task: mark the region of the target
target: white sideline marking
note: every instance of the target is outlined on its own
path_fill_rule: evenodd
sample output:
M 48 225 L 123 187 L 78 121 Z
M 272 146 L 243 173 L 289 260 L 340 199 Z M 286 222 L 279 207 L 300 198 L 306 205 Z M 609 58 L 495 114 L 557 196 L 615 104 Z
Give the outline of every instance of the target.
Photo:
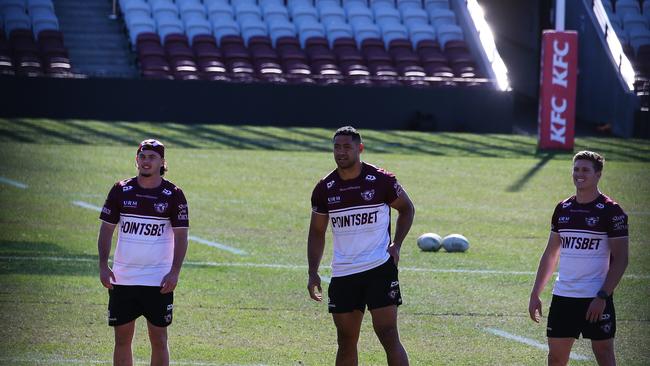
M 322 281 L 329 284 L 331 281 L 331 277 L 329 276 L 324 275 L 320 275 L 321 281 Z
M 248 255 L 245 251 L 222 244 L 215 242 L 210 241 L 199 237 L 189 235 L 188 239 L 213 247 L 227 251 L 239 255 Z M 73 201 L 72 203 L 80 207 L 96 211 L 101 213 L 101 207 L 82 201 Z
M 206 245 L 220 249 L 239 255 L 248 255 L 246 254 L 248 253 L 243 250 L 232 247 L 222 244 L 203 239 L 195 236 L 189 236 L 189 239 Z
M 44 364 L 107 364 L 111 365 L 113 362 L 109 360 L 96 360 L 72 359 L 54 358 L 50 359 L 26 358 L 12 358 L 0 357 L 0 361 L 3 362 L 17 363 L 18 362 L 35 364 L 33 363 Z M 190 361 L 169 361 L 170 364 L 179 365 L 211 366 L 215 366 L 226 365 L 226 364 L 219 364 L 210 362 L 194 361 L 188 360 Z M 149 365 L 149 361 L 139 360 L 135 360 L 133 364 Z M 227 364 L 229 366 L 266 366 L 263 364 L 253 364 L 247 365 Z
M 3 177 L 0 177 L 0 182 L 3 183 L 19 188 L 24 189 L 28 188 L 28 185 L 25 184 L 20 182 Z
M 302 270 L 307 269 L 307 265 L 279 264 L 240 262 L 210 262 L 186 261 L 183 263 L 196 266 L 217 267 L 240 267 L 263 268 Z M 405 271 L 420 272 L 451 273 L 478 274 L 505 274 L 514 275 L 529 274 L 526 272 L 491 271 L 481 270 L 436 269 L 416 268 L 405 267 L 400 269 Z M 0 256 L 0 260 L 42 260 L 51 261 L 74 262 L 96 262 L 96 259 L 87 258 L 71 257 L 41 256 Z M 650 279 L 650 275 L 625 274 L 623 278 L 640 279 Z M 330 266 L 322 266 L 323 269 L 330 269 Z
M 83 201 L 72 201 L 73 204 L 78 206 L 84 208 L 92 210 L 99 212 L 101 212 L 101 208 L 99 207 Z
M 538 342 L 532 339 L 527 338 L 512 334 L 499 329 L 493 328 L 485 328 L 486 331 L 492 334 L 522 343 L 548 352 L 548 345 Z M 590 358 L 586 356 L 571 352 L 569 357 L 574 360 L 590 360 Z

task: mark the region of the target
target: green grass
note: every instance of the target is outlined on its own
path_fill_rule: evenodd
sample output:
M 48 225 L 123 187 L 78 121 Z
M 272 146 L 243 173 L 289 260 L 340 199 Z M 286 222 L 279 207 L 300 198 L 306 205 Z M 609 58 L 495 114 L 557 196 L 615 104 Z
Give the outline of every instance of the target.
M 183 188 L 190 204 L 191 234 L 248 251 L 248 256 L 239 256 L 191 241 L 176 296 L 175 319 L 170 331 L 171 358 L 178 363 L 306 365 L 332 365 L 336 351 L 335 330 L 325 305 L 309 300 L 306 290 L 306 235 L 310 212 L 309 196 L 316 182 L 334 167 L 330 152 L 330 129 L 135 123 L 64 120 L 0 119 L 0 176 L 28 184 L 27 190 L 0 183 L 0 343 L 0 364 L 90 364 L 96 361 L 111 361 L 112 331 L 106 324 L 107 294 L 98 281 L 96 270 L 97 213 L 70 204 L 76 199 L 100 206 L 114 181 L 136 174 L 133 161 L 137 143 L 150 135 L 161 139 L 168 146 L 169 179 Z M 400 274 L 405 304 L 400 309 L 400 333 L 413 365 L 540 365 L 546 360 L 544 351 L 486 333 L 485 328 L 496 328 L 544 343 L 545 326 L 532 323 L 527 317 L 527 302 L 534 275 L 421 272 L 409 269 L 480 269 L 534 272 L 548 235 L 550 216 L 556 202 L 572 193 L 569 153 L 538 153 L 534 137 L 391 131 L 362 131 L 367 148 L 363 159 L 394 171 L 416 204 L 416 220 L 403 248 Z M 616 292 L 618 325 L 617 346 L 620 365 L 648 365 L 650 359 L 650 307 L 646 298 L 650 288 L 650 183 L 650 145 L 648 141 L 595 138 L 577 139 L 576 149 L 590 148 L 604 153 L 607 161 L 600 189 L 615 198 L 630 215 L 630 264 L 626 276 Z M 456 231 L 467 236 L 472 246 L 466 254 L 421 253 L 414 242 L 419 234 L 430 231 L 445 235 Z M 383 352 L 366 318 L 359 346 L 361 365 L 385 364 Z M 140 319 L 134 349 L 136 360 L 148 360 L 146 328 Z M 201 265 L 208 262 L 300 265 L 294 269 Z M 588 342 L 580 340 L 573 351 L 591 356 Z M 330 235 L 322 265 L 326 266 L 331 258 Z M 550 283 L 543 298 L 546 312 L 550 298 Z

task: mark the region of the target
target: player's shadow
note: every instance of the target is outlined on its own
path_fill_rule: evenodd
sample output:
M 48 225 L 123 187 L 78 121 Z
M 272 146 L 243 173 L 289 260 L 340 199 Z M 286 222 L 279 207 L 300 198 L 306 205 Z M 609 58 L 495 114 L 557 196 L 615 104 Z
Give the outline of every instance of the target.
M 97 256 L 86 255 L 70 252 L 55 243 L 30 241 L 14 241 L 2 240 L 0 243 L 0 275 L 14 274 L 47 275 L 88 276 L 97 276 Z
M 550 161 L 558 154 L 555 152 L 550 152 L 548 153 L 544 153 L 539 161 L 520 178 L 510 186 L 507 189 L 508 192 L 516 192 L 520 191 L 533 176 L 538 172 Z

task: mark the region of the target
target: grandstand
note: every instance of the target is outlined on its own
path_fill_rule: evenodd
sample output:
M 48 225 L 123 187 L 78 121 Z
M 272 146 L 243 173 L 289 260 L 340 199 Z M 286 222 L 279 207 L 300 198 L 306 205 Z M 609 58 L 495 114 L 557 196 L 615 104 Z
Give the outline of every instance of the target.
M 70 86 L 75 82 L 26 81 L 23 77 L 90 78 L 94 82 L 77 84 L 105 93 L 106 98 L 121 98 L 112 85 L 125 85 L 120 89 L 139 90 L 139 103 L 149 114 L 91 102 L 93 112 L 55 112 L 55 115 L 128 120 L 166 120 L 173 105 L 191 105 L 192 111 L 175 110 L 171 115 L 182 116 L 186 122 L 206 122 L 209 109 L 180 95 L 169 96 L 180 84 L 155 84 L 157 88 L 167 88 L 168 100 L 153 97 L 154 92 L 143 92 L 134 82 L 138 80 L 198 81 L 194 87 L 182 86 L 199 99 L 206 99 L 208 94 L 218 97 L 242 91 L 251 100 L 267 100 L 280 91 L 292 101 L 301 101 L 288 106 L 279 101 L 262 115 L 248 112 L 246 106 L 225 107 L 219 122 L 291 125 L 308 123 L 325 126 L 343 119 L 359 120 L 359 126 L 488 132 L 511 132 L 515 125 L 535 117 L 538 77 L 539 60 L 539 13 L 534 13 L 535 36 L 526 40 L 535 46 L 526 62 L 510 54 L 502 60 L 499 48 L 515 35 L 491 31 L 510 19 L 486 19 L 486 13 L 476 0 L 163 0 L 39 0 L 0 0 L 2 29 L 0 33 L 0 72 L 7 83 L 14 83 L 22 91 L 29 83 L 50 96 L 53 87 Z M 579 19 L 589 18 L 594 24 L 581 34 L 579 66 L 581 74 L 579 89 L 586 91 L 607 81 L 614 88 L 601 96 L 617 107 L 610 110 L 593 109 L 594 92 L 578 92 L 577 117 L 588 125 L 606 125 L 613 134 L 624 136 L 643 135 L 647 128 L 650 64 L 650 0 L 584 0 L 569 3 L 567 22 L 572 29 L 579 29 Z M 335 106 L 341 95 L 354 95 L 366 113 L 359 119 L 354 112 L 313 116 L 313 110 L 323 109 L 321 104 L 307 101 L 302 86 L 312 86 L 309 96 Z M 32 105 L 29 111 L 8 108 L 6 116 L 53 116 L 49 106 Z M 514 2 L 482 0 L 481 5 L 493 13 Z M 519 101 L 527 100 L 528 113 L 517 115 Z M 329 86 L 371 88 L 367 90 L 321 88 Z M 395 98 L 395 88 L 414 89 Z M 89 95 L 82 86 L 70 95 Z M 521 80 L 528 80 L 529 90 L 520 89 Z M 454 109 L 456 114 L 443 112 L 444 107 Z M 136 98 L 127 91 L 123 100 Z M 154 107 L 162 102 L 167 105 L 164 110 Z M 582 47 L 585 41 L 598 47 Z M 54 103 L 65 109 L 66 101 Z M 114 5 L 116 17 L 109 17 Z M 519 70 L 529 70 L 522 78 Z M 585 62 L 586 57 L 599 62 Z

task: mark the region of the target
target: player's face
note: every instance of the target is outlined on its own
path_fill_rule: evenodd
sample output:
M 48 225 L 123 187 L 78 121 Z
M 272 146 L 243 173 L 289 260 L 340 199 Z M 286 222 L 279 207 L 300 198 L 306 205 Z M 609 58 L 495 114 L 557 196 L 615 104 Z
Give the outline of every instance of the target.
M 586 160 L 576 160 L 573 166 L 573 181 L 576 188 L 580 190 L 585 189 L 591 189 L 596 188 L 602 172 L 597 172 L 595 171 L 593 162 Z
M 340 135 L 334 139 L 333 153 L 335 161 L 338 167 L 342 169 L 346 169 L 351 167 L 360 162 L 360 154 L 363 149 L 363 144 L 353 141 L 352 136 Z
M 164 161 L 157 152 L 152 151 L 148 150 L 142 150 L 136 157 L 136 163 L 138 170 L 139 175 L 145 177 L 149 177 L 153 176 L 160 175 L 160 169 L 164 162 Z

